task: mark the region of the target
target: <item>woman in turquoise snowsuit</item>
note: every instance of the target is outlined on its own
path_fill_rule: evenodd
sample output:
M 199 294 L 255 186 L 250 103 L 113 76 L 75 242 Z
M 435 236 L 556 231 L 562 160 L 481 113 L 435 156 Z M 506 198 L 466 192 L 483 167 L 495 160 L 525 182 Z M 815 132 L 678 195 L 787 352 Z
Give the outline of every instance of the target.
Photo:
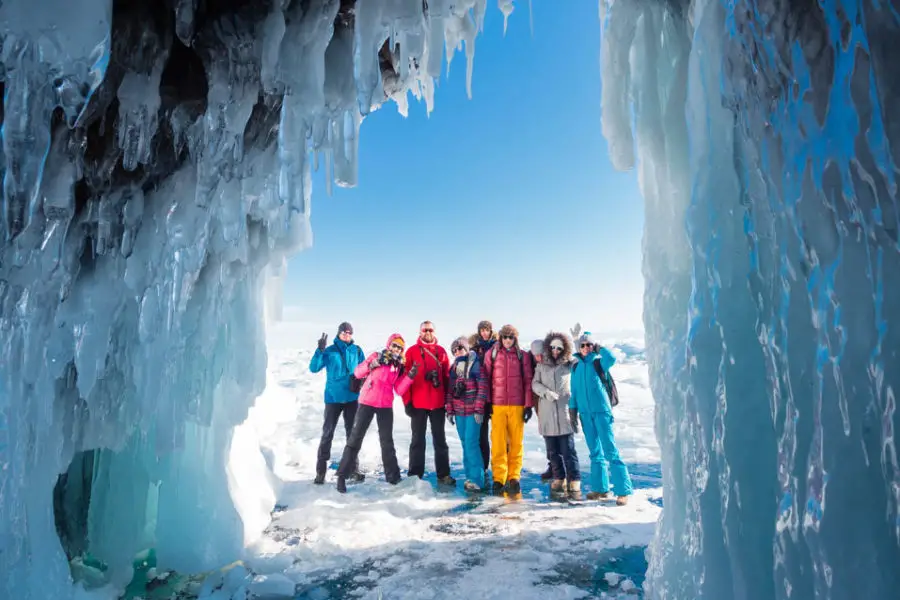
M 632 483 L 626 466 L 620 457 L 614 438 L 612 427 L 614 421 L 609 396 L 600 378 L 599 369 L 607 371 L 615 362 L 615 357 L 606 349 L 601 347 L 596 353 L 593 339 L 586 333 L 577 340 L 576 363 L 571 375 L 571 396 L 569 402 L 570 409 L 576 410 L 580 417 L 591 460 L 591 491 L 587 495 L 588 499 L 608 498 L 611 482 L 617 496 L 617 505 L 627 504 L 627 497 L 633 493 Z

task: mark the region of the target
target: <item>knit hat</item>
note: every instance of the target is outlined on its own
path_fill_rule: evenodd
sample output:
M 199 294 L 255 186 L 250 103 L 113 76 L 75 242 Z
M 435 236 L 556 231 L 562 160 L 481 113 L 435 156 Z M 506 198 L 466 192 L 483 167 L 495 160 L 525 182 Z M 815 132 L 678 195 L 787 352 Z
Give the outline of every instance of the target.
M 591 333 L 586 331 L 577 339 L 576 344 L 577 347 L 576 350 L 580 348 L 582 344 L 587 343 L 594 345 L 595 343 Z
M 478 323 L 476 333 L 480 333 L 482 329 L 486 329 L 493 332 L 493 327 L 492 323 L 488 320 L 483 320 Z
M 468 353 L 469 347 L 468 340 L 464 337 L 459 337 L 452 342 L 451 347 L 451 354 L 455 354 L 459 349 L 465 349 Z
M 401 348 L 405 348 L 405 342 L 400 334 L 395 333 L 390 336 L 386 345 L 388 349 L 392 343 L 399 345 Z
M 342 322 L 338 328 L 338 335 L 345 332 L 353 334 L 353 329 L 352 325 L 348 322 Z
M 500 330 L 499 335 L 501 339 L 504 336 L 513 336 L 518 342 L 519 332 L 513 325 L 505 324 Z
M 538 356 L 543 353 L 543 340 L 534 340 L 531 344 L 530 348 L 533 355 Z

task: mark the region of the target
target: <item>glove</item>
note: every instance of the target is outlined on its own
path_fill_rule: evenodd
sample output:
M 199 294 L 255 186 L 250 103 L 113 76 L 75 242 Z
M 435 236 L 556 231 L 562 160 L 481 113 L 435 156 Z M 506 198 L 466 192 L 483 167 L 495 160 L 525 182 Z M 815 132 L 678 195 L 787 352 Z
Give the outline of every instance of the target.
M 381 365 L 389 365 L 391 362 L 391 357 L 387 349 L 383 350 L 378 359 Z
M 572 426 L 575 434 L 579 433 L 579 427 L 578 414 L 576 409 L 570 407 L 569 411 L 569 415 Z
M 317 343 L 318 347 L 318 350 L 323 351 L 326 349 L 327 345 L 327 337 L 326 333 L 323 333 L 321 338 L 320 338 Z
M 475 422 L 479 425 L 482 425 L 484 421 L 484 415 L 480 414 L 475 414 L 474 417 Z
M 380 364 L 377 359 L 372 361 L 369 364 L 369 371 L 373 371 L 380 366 Z
M 404 409 L 407 416 L 412 417 L 413 415 L 413 408 L 412 401 L 408 402 L 410 403 L 404 405 Z
M 446 416 L 447 420 L 451 425 L 455 425 L 455 415 L 451 414 L 448 413 Z
M 559 399 L 559 394 L 551 390 L 549 390 L 545 392 L 545 397 L 546 397 L 551 400 L 555 401 Z
M 524 422 L 527 423 L 531 418 L 533 413 L 533 409 L 530 407 L 526 407 L 524 411 L 523 418 L 524 416 Z
M 407 374 L 410 379 L 414 379 L 416 376 L 418 372 L 418 363 L 413 363 L 409 370 Z

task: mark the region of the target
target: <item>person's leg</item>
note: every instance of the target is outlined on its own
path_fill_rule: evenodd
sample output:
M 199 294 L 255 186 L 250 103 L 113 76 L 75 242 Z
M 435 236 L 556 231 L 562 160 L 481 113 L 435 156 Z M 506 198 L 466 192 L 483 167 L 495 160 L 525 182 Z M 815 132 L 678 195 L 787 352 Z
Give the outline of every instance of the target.
M 469 416 L 456 416 L 457 428 L 460 434 L 460 438 L 463 448 L 463 461 L 466 479 L 480 487 L 484 486 L 482 464 L 480 450 L 480 425 L 475 420 L 474 414 Z
M 341 404 L 325 404 L 323 428 L 317 454 L 316 471 L 316 483 L 323 483 L 331 453 L 333 438 L 337 423 L 341 410 Z
M 507 440 L 508 436 L 507 427 L 508 406 L 494 406 L 492 416 L 491 436 L 492 454 L 492 461 L 491 468 L 493 476 L 493 481 L 505 485 L 508 471 L 507 464 Z
M 393 426 L 393 409 L 389 407 L 376 409 L 377 424 L 381 449 L 383 467 L 386 481 L 391 484 L 395 484 L 400 481 L 401 477 L 392 434 Z
M 509 407 L 511 410 L 507 422 L 509 445 L 508 470 L 507 480 L 520 480 L 524 454 L 524 407 L 519 406 L 515 407 Z
M 583 429 L 589 452 L 591 465 L 591 492 L 604 494 L 609 492 L 609 481 L 607 465 L 600 437 L 599 420 L 604 418 L 604 415 L 596 413 L 583 413 L 581 417 Z
M 351 433 L 357 411 L 358 411 L 358 402 L 351 402 L 341 405 L 343 409 L 342 412 L 345 430 L 348 440 Z M 361 477 L 359 471 L 358 460 L 357 463 L 353 465 L 353 475 Z
M 480 427 L 479 438 L 480 450 L 482 458 L 484 472 L 489 469 L 491 462 L 490 428 L 490 416 L 486 414 Z
M 581 477 L 579 462 L 574 440 L 574 434 L 569 434 L 565 436 L 561 436 L 560 449 L 561 449 L 562 459 L 565 469 L 566 478 L 569 482 L 576 481 L 580 481 Z
M 446 413 L 445 409 L 441 408 L 429 411 L 429 417 L 433 444 L 436 473 L 439 480 L 450 476 L 449 449 L 446 439 L 445 426 Z
M 600 416 L 605 418 L 599 423 L 599 440 L 605 457 L 608 464 L 611 482 L 616 495 L 620 497 L 628 496 L 633 493 L 633 487 L 627 467 L 620 457 L 614 438 L 613 429 L 613 418 L 611 414 Z
M 353 428 L 345 446 L 339 468 L 337 473 L 338 477 L 338 490 L 342 492 L 346 489 L 344 484 L 344 480 L 353 473 L 353 466 L 357 464 L 359 452 L 365 435 L 374 415 L 374 408 L 366 405 L 362 405 L 357 412 Z
M 428 419 L 427 411 L 421 409 L 413 408 L 410 422 L 411 430 L 411 440 L 409 450 L 409 457 L 408 476 L 413 477 L 413 476 L 424 477 L 425 461 L 425 441 L 426 427 Z
M 561 436 L 545 436 L 545 444 L 548 458 L 550 461 L 552 475 L 551 480 L 561 480 L 565 478 L 565 473 L 559 441 Z

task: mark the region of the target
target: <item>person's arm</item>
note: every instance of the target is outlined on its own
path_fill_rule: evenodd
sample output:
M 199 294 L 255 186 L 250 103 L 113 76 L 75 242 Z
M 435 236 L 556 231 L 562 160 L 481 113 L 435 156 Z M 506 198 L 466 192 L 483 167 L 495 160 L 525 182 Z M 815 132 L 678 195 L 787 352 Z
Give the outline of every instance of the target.
M 378 353 L 373 353 L 366 359 L 365 359 L 356 366 L 353 374 L 359 379 L 363 379 L 373 370 L 372 365 L 373 363 L 377 364 L 378 358 Z
M 595 363 L 598 360 L 600 365 L 604 370 L 608 372 L 611 367 L 615 364 L 616 360 L 615 356 L 605 347 L 600 347 L 598 354 L 599 354 L 599 358 L 595 359 Z
M 530 392 L 532 389 L 532 384 L 534 376 L 534 367 L 530 355 L 524 352 L 522 359 L 524 362 L 524 370 L 523 368 L 525 379 L 524 385 L 525 397 L 525 408 L 534 407 L 534 400 Z
M 327 358 L 326 356 L 326 352 L 317 348 L 312 357 L 309 367 L 309 371 L 313 373 L 317 373 L 326 367 Z
M 541 369 L 537 368 L 534 375 L 532 382 L 531 388 L 533 392 L 540 396 L 544 396 L 547 392 L 552 390 L 542 382 Z
M 412 401 L 412 383 L 415 381 L 407 376 L 404 376 L 404 379 L 410 379 L 409 383 L 405 383 L 403 393 L 398 393 L 398 395 L 402 396 L 402 400 L 405 405 L 409 405 Z M 405 371 L 408 375 L 414 363 L 412 353 L 413 347 L 410 347 L 405 354 Z M 417 378 L 418 373 L 414 374 Z
M 416 374 L 414 371 L 404 370 L 404 374 L 399 374 L 394 384 L 394 390 L 396 394 L 402 397 L 406 396 L 413 382 L 413 380 Z

